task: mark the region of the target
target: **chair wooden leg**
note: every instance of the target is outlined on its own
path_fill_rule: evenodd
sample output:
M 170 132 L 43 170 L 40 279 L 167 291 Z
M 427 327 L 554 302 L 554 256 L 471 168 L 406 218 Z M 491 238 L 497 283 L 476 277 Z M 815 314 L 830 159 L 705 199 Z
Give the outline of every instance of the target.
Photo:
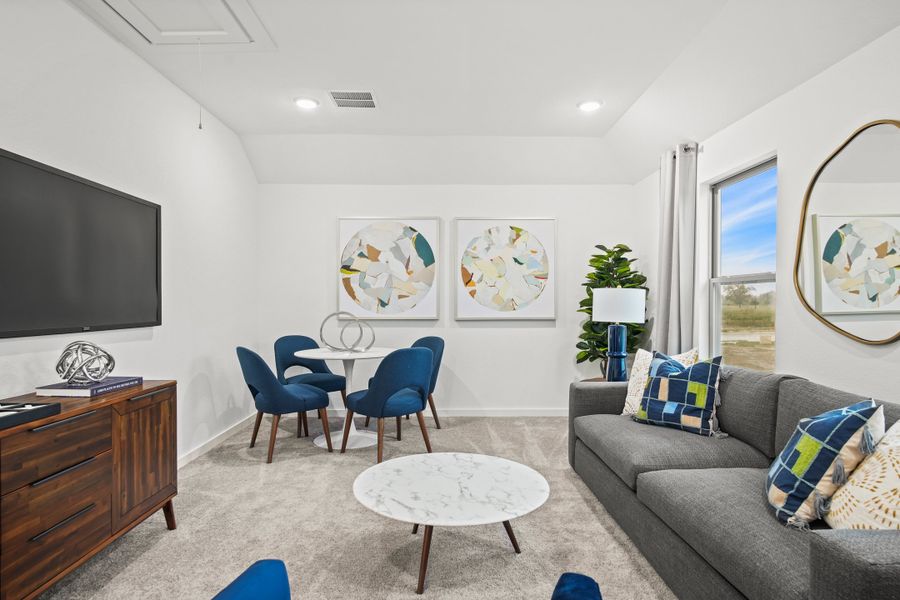
M 304 431 L 304 436 L 308 437 L 309 435 L 308 424 L 308 417 L 306 412 L 303 412 L 302 418 L 302 422 Z
M 273 415 L 273 418 L 271 431 L 268 449 L 267 463 L 271 463 L 273 455 L 278 426 L 280 419 L 280 415 Z
M 367 427 L 368 427 L 370 423 L 370 417 L 368 416 L 367 415 L 365 421 L 364 426 Z
M 346 408 L 347 404 L 347 396 L 346 389 L 342 389 L 341 388 L 340 393 L 342 397 L 344 407 Z
M 383 458 L 384 436 L 384 418 L 377 418 L 377 463 L 381 463 Z
M 328 420 L 327 409 L 323 408 L 318 410 L 319 418 L 321 419 L 324 433 L 326 441 L 328 452 L 332 452 L 333 450 Z M 346 440 L 346 433 L 345 438 Z
M 410 420 L 410 416 L 408 413 L 406 416 L 406 420 Z
M 263 412 L 258 411 L 255 422 L 250 444 L 250 448 L 254 448 L 260 426 L 263 416 Z
M 396 423 L 397 433 L 396 437 L 399 442 L 401 439 L 401 427 L 402 421 L 401 416 L 397 416 L 396 419 Z
M 352 424 L 353 412 L 348 409 L 346 412 L 346 416 L 341 447 L 340 453 L 345 453 L 347 443 L 350 429 Z
M 428 434 L 424 419 L 423 411 L 419 411 L 421 412 L 416 413 L 425 444 L 428 453 L 431 453 L 432 451 Z
M 416 535 L 418 531 L 419 526 L 418 524 L 414 524 L 412 532 L 413 535 Z
M 302 425 L 303 417 L 304 413 L 302 411 L 297 413 L 297 436 L 298 438 L 302 437 Z
M 434 419 L 436 424 L 436 429 L 441 429 L 440 421 L 437 414 L 433 397 L 433 394 L 429 394 L 428 398 L 428 402 Z

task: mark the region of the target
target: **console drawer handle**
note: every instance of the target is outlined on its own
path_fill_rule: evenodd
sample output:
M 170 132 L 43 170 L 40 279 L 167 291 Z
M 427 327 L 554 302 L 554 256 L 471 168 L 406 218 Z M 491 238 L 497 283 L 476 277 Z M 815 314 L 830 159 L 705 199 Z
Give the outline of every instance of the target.
M 77 415 L 58 421 L 34 428 L 29 430 L 32 432 L 38 432 L 58 427 L 80 419 L 85 418 L 96 413 L 98 410 L 94 410 Z
M 78 469 L 91 463 L 96 460 L 96 457 L 91 457 L 79 463 L 78 463 L 30 484 L 32 488 L 40 486 L 68 473 Z
M 147 393 L 127 399 L 129 400 L 126 401 L 131 402 L 143 399 L 149 397 L 153 396 L 160 392 L 160 390 L 159 390 Z
M 49 534 L 71 522 L 94 509 L 97 503 L 93 503 L 82 509 L 53 526 L 29 539 L 29 541 L 34 542 L 38 541 Z

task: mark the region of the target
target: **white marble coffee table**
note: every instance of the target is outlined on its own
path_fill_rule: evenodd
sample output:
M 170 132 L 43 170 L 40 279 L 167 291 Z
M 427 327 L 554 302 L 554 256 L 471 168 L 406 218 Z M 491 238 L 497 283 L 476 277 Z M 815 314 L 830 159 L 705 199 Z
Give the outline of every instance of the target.
M 417 593 L 423 592 L 434 526 L 466 526 L 502 523 L 517 554 L 521 551 L 510 524 L 511 519 L 525 515 L 540 507 L 549 498 L 549 485 L 541 474 L 527 466 L 500 457 L 463 453 L 432 453 L 400 457 L 370 467 L 356 478 L 353 488 L 355 496 L 360 503 L 374 512 L 392 519 L 413 524 L 414 535 L 420 524 L 425 526 Z

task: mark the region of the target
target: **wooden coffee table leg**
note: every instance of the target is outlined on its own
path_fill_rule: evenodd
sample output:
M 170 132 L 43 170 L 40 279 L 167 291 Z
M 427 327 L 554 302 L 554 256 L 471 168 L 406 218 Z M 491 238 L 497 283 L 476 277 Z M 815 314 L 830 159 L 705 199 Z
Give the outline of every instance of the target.
M 508 521 L 503 521 L 503 525 L 506 531 L 513 546 L 515 553 L 519 554 L 521 551 L 518 543 L 514 533 L 511 526 L 510 521 L 506 520 Z
M 421 558 L 418 585 L 416 591 L 417 594 L 422 594 L 424 591 L 424 585 L 427 569 L 431 543 L 433 528 L 431 525 L 426 525 L 424 531 L 423 546 Z

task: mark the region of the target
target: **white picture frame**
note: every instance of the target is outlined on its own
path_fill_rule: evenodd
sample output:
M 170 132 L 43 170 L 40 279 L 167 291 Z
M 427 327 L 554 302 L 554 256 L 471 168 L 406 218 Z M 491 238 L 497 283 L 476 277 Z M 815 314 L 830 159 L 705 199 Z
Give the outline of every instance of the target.
M 338 246 L 336 263 L 337 295 L 337 310 L 346 312 L 365 320 L 438 320 L 440 316 L 441 276 L 441 219 L 437 217 L 339 217 L 338 222 Z M 351 297 L 344 281 L 345 277 L 341 270 L 342 258 L 349 242 L 364 229 L 373 224 L 392 222 L 401 223 L 411 227 L 424 237 L 432 251 L 434 260 L 434 274 L 431 286 L 423 297 L 413 306 L 401 312 L 395 313 L 370 310 Z
M 459 321 L 522 321 L 531 320 L 552 321 L 556 319 L 558 277 L 556 257 L 557 220 L 553 218 L 501 218 L 477 217 L 465 218 L 455 218 L 453 224 L 453 239 L 452 262 L 449 266 L 450 276 L 453 281 L 452 289 L 455 319 Z M 546 253 L 548 268 L 546 283 L 538 296 L 524 307 L 514 310 L 501 311 L 484 305 L 472 297 L 472 288 L 467 289 L 462 277 L 462 264 L 463 254 L 475 238 L 492 227 L 520 227 L 528 232 L 538 240 Z
M 886 214 L 840 215 L 829 215 L 815 214 L 811 217 L 813 238 L 813 267 L 815 290 L 815 310 L 822 315 L 883 315 L 900 314 L 900 298 L 885 306 L 868 309 L 850 305 L 842 300 L 832 291 L 827 282 L 824 270 L 823 257 L 824 246 L 833 232 L 843 225 L 851 221 L 859 219 L 876 219 L 892 226 L 900 231 L 900 215 Z

